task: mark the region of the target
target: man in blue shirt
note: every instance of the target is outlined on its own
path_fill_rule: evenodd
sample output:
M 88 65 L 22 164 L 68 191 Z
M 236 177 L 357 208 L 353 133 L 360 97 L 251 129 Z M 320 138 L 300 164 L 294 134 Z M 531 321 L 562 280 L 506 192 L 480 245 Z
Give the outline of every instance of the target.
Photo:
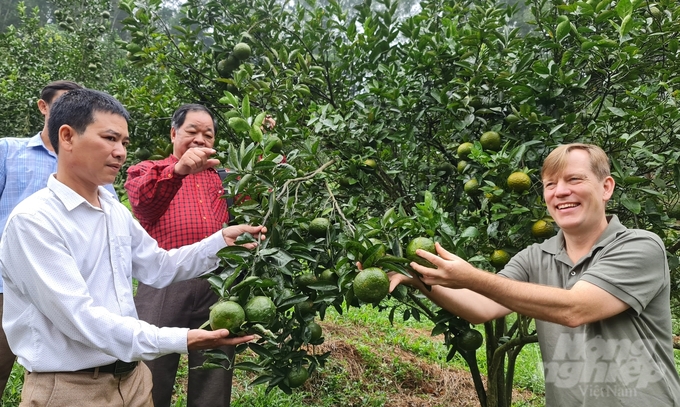
M 41 97 L 38 103 L 38 108 L 44 116 L 44 126 L 41 132 L 30 138 L 0 138 L 0 238 L 5 226 L 8 216 L 17 204 L 35 192 L 46 187 L 49 175 L 56 172 L 57 166 L 57 157 L 50 142 L 47 127 L 50 109 L 54 101 L 63 94 L 70 90 L 83 88 L 79 84 L 69 81 L 54 81 L 41 90 Z M 14 363 L 15 356 L 10 349 L 3 329 L 0 323 L 0 398 L 3 393 Z M 0 322 L 3 314 L 3 283 L 0 277 Z M 111 184 L 105 187 L 117 198 L 115 191 Z

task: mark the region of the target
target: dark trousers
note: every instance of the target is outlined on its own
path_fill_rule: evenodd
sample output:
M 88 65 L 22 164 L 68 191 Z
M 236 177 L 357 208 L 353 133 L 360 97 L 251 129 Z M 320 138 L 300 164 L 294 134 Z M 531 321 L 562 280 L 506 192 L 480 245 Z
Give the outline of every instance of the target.
M 156 289 L 140 283 L 135 298 L 135 302 L 140 319 L 160 327 L 179 327 L 198 328 L 209 319 L 209 307 L 218 300 L 218 296 L 210 290 L 208 281 L 200 279 L 191 280 L 175 283 L 163 289 Z M 230 403 L 233 370 L 217 369 L 204 370 L 190 368 L 202 365 L 204 358 L 200 351 L 190 351 L 188 356 L 189 372 L 187 407 L 229 407 Z M 153 379 L 153 387 L 152 394 L 155 407 L 166 407 L 170 406 L 174 384 L 180 358 L 180 354 L 169 354 L 152 361 L 145 362 L 151 371 Z M 230 354 L 233 361 L 234 346 L 220 348 Z
M 4 330 L 1 323 L 3 312 L 3 294 L 0 292 L 0 400 L 3 393 L 12 370 L 16 358 L 9 347 Z

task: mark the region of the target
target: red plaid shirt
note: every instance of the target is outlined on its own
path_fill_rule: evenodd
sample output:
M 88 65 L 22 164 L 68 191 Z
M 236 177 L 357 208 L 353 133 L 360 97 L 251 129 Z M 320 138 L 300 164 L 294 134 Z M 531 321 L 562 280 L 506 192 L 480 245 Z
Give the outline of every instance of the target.
M 127 170 L 128 176 L 125 185 L 133 212 L 146 231 L 158 242 L 159 246 L 167 250 L 194 243 L 207 237 L 222 228 L 228 220 L 227 205 L 225 199 L 221 198 L 224 192 L 221 179 L 213 168 L 185 176 L 174 174 L 174 166 L 179 160 L 172 154 L 167 159 L 156 161 L 145 161 L 131 167 Z

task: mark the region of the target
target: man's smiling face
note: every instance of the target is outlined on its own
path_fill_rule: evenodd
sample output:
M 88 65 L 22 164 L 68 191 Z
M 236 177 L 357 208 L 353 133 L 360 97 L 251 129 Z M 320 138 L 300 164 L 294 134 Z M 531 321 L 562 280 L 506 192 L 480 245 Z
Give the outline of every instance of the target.
M 605 207 L 613 192 L 614 182 L 610 176 L 600 180 L 592 170 L 591 159 L 588 151 L 580 149 L 575 149 L 568 153 L 565 167 L 558 173 L 545 175 L 543 179 L 544 197 L 549 212 L 555 221 L 565 233 L 577 233 L 597 230 L 600 225 L 606 225 L 605 214 Z

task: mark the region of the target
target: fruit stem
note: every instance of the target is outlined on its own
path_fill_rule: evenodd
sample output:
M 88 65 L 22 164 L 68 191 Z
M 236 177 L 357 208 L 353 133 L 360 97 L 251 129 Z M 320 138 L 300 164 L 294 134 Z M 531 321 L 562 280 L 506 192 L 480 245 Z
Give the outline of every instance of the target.
M 431 320 L 436 320 L 436 314 L 429 309 L 422 301 L 421 299 L 416 296 L 413 292 L 408 292 L 408 297 L 420 308 L 422 312 L 426 313 Z

